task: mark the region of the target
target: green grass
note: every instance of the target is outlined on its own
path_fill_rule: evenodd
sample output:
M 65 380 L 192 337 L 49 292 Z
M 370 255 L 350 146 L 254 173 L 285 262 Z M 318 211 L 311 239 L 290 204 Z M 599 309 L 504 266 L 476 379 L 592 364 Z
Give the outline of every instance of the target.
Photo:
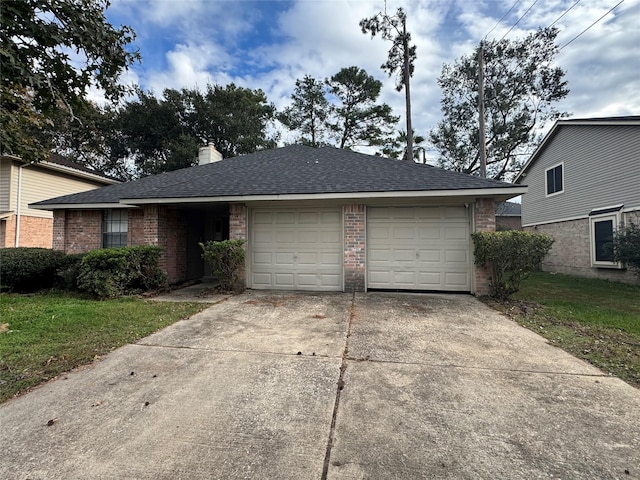
M 0 403 L 41 383 L 79 366 L 88 364 L 114 349 L 137 340 L 181 319 L 186 318 L 203 309 L 206 305 L 191 303 L 166 303 L 132 298 L 104 301 L 89 300 L 66 294 L 49 293 L 28 295 L 0 294 Z
M 502 303 L 488 300 L 490 305 L 506 313 L 522 325 L 542 335 L 552 343 L 637 387 L 640 387 L 640 286 L 550 273 L 536 272 L 523 282 L 521 289 L 512 299 Z

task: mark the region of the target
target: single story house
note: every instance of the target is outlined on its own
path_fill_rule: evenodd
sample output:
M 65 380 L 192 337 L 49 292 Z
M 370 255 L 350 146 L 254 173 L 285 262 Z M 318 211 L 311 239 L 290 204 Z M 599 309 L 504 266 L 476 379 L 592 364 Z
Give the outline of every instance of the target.
M 17 156 L 3 155 L 0 159 L 0 248 L 11 247 L 31 247 L 52 248 L 53 226 L 53 212 L 31 208 L 29 204 L 49 198 L 98 188 L 104 186 L 119 183 L 118 181 L 57 155 L 53 154 L 44 161 L 33 163 L 26 162 Z
M 205 273 L 198 242 L 230 238 L 246 240 L 247 257 L 243 279 L 248 288 L 329 291 L 363 291 L 367 289 L 442 291 L 485 293 L 487 289 L 487 271 L 474 267 L 470 231 L 495 230 L 495 203 L 525 193 L 527 187 L 444 170 L 432 166 L 374 156 L 331 147 L 316 148 L 294 145 L 223 160 L 212 145 L 200 150 L 200 165 L 122 184 L 34 203 L 33 208 L 51 210 L 54 215 L 54 248 L 74 253 L 110 246 L 150 244 L 163 247 L 162 265 L 171 283 L 200 277 Z
M 603 118 L 571 119 L 557 121 L 516 177 L 515 183 L 527 183 L 529 191 L 522 199 L 522 222 L 524 230 L 548 233 L 555 238 L 555 243 L 542 265 L 543 270 L 562 273 L 634 283 L 638 280 L 624 265 L 614 261 L 609 244 L 620 226 L 633 222 L 640 225 L 640 116 Z

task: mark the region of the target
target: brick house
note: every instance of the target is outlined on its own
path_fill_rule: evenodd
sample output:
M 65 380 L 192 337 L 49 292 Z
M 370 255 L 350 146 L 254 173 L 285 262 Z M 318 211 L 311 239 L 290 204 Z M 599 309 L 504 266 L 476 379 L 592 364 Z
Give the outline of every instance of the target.
M 473 265 L 470 231 L 495 229 L 495 203 L 525 193 L 526 187 L 439 169 L 431 166 L 367 155 L 330 147 L 317 148 L 295 145 L 222 160 L 213 147 L 204 147 L 200 153 L 200 165 L 79 194 L 60 197 L 36 203 L 33 207 L 54 212 L 54 248 L 76 253 L 111 245 L 156 244 L 163 248 L 162 266 L 167 272 L 170 282 L 199 278 L 205 273 L 198 242 L 228 238 L 246 240 L 247 257 L 243 279 L 248 288 L 329 291 L 361 291 L 369 289 L 486 292 L 486 272 Z
M 522 230 L 521 213 L 521 204 L 518 203 L 505 201 L 506 202 L 500 202 L 496 204 L 496 230 Z
M 524 230 L 548 233 L 555 238 L 555 243 L 542 265 L 543 270 L 633 283 L 637 281 L 634 275 L 612 259 L 612 252 L 606 247 L 621 224 L 631 222 L 640 224 L 640 116 L 560 120 L 551 129 L 515 179 L 516 183 L 527 182 L 529 191 L 522 199 L 522 221 Z
M 56 196 L 80 192 L 118 183 L 117 181 L 57 155 L 50 155 L 46 161 L 31 164 L 11 155 L 5 155 L 0 158 L 0 248 L 11 247 L 33 247 L 52 248 L 53 224 L 53 212 L 31 208 L 29 204 Z

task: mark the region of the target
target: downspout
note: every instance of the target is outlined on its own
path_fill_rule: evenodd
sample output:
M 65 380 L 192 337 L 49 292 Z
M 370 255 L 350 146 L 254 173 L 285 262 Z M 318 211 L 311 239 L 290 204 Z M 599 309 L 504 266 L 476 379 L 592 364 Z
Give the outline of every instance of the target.
M 19 247 L 20 235 L 21 206 L 22 184 L 22 172 L 23 168 L 29 165 L 28 163 L 18 166 L 18 183 L 17 194 L 16 217 L 15 237 L 14 246 L 15 248 Z

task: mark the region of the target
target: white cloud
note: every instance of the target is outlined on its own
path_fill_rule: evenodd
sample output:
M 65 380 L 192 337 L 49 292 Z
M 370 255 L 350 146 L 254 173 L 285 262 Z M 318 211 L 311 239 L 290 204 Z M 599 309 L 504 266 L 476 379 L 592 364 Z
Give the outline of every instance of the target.
M 165 61 L 149 66 L 142 65 L 135 72 L 143 87 L 158 93 L 164 88 L 203 87 L 208 83 L 226 84 L 232 82 L 247 88 L 261 88 L 279 109 L 288 103 L 296 80 L 307 74 L 319 79 L 329 77 L 344 67 L 358 65 L 385 83 L 380 99 L 390 104 L 398 115 L 404 115 L 404 93 L 395 91 L 394 80 L 379 68 L 386 58 L 390 43 L 361 33 L 358 23 L 362 18 L 372 16 L 384 8 L 384 1 L 336 0 L 296 0 L 289 5 L 282 3 L 222 2 L 207 0 L 116 0 L 112 9 L 139 33 L 140 45 L 147 49 L 163 48 L 165 37 L 172 39 L 165 52 L 155 56 Z M 436 81 L 443 65 L 471 52 L 480 40 L 495 26 L 489 37 L 500 39 L 533 3 L 523 1 L 496 26 L 497 21 L 514 5 L 512 0 L 458 1 L 428 0 L 411 1 L 387 0 L 387 11 L 392 14 L 401 5 L 408 13 L 408 28 L 417 47 L 417 58 L 411 86 L 414 126 L 422 136 L 440 120 L 440 91 Z M 636 20 L 640 17 L 640 0 L 627 0 L 621 6 L 561 52 L 556 59 L 566 71 L 571 93 L 558 107 L 577 116 L 603 116 L 640 114 L 640 58 L 637 53 L 640 35 Z M 561 29 L 557 42 L 563 45 L 612 7 L 608 0 L 593 0 L 579 3 L 556 25 Z M 521 37 L 551 23 L 573 4 L 575 0 L 546 0 L 536 3 L 509 34 L 507 38 Z M 272 32 L 271 41 L 248 49 L 244 47 L 256 32 L 266 29 Z M 278 14 L 270 12 L 271 5 L 278 10 Z M 143 59 L 150 52 L 142 49 Z

